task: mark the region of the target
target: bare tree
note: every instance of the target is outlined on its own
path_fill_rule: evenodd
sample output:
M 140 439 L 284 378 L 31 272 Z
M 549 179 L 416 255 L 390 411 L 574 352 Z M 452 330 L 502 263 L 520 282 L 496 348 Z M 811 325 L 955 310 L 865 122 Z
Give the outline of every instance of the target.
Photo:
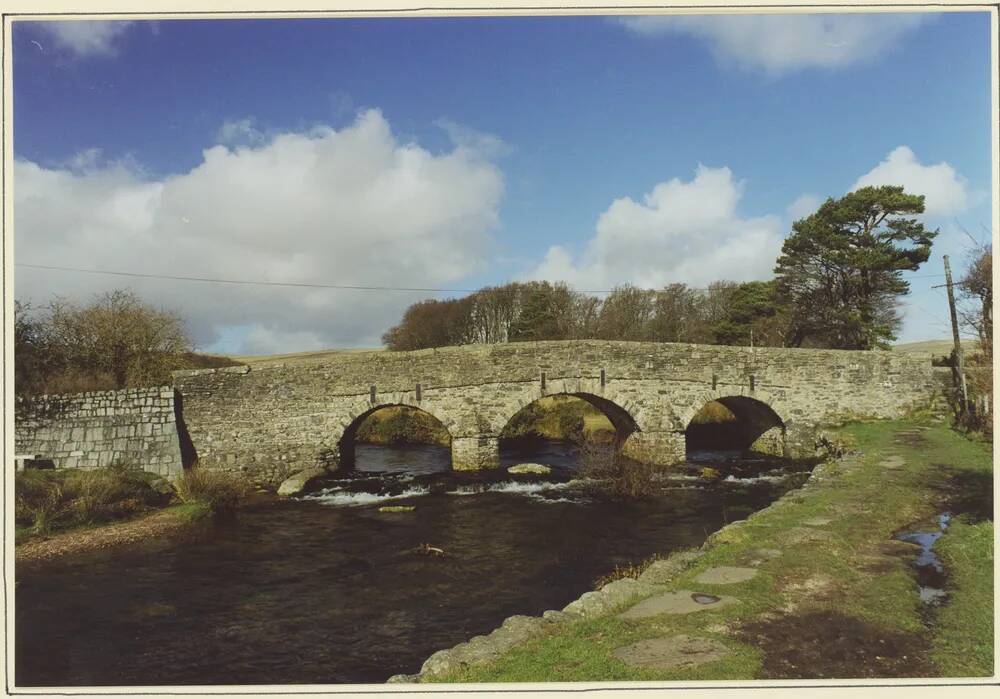
M 980 341 L 980 350 L 987 357 L 992 357 L 992 249 L 990 244 L 978 244 L 970 256 L 969 265 L 964 276 L 959 283 L 961 297 L 963 301 L 963 307 L 959 314 L 960 320 L 964 326 L 975 331 Z
M 44 322 L 48 345 L 63 353 L 69 366 L 82 373 L 110 375 L 116 388 L 169 382 L 171 370 L 179 366 L 181 354 L 191 350 L 191 343 L 181 319 L 176 313 L 147 305 L 131 290 L 116 290 L 100 295 L 90 305 L 80 306 L 64 299 L 58 299 L 50 304 L 48 315 Z

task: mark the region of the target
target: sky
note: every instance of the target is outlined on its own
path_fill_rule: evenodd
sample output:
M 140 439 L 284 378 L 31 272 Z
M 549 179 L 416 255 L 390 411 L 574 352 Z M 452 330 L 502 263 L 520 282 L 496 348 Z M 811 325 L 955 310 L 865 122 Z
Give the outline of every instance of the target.
M 767 280 L 793 221 L 814 212 L 821 202 L 869 184 L 897 184 L 926 197 L 925 225 L 940 230 L 931 259 L 908 277 L 912 291 L 903 301 L 901 342 L 950 337 L 942 262 L 945 253 L 959 276 L 974 243 L 991 240 L 990 29 L 988 13 L 597 17 L 353 18 L 13 22 L 15 297 L 39 306 L 57 295 L 84 302 L 109 289 L 129 287 L 151 304 L 177 310 L 200 350 L 258 355 L 336 347 L 374 347 L 411 302 L 517 280 L 546 279 L 597 293 L 625 283 L 652 288 L 678 282 L 701 288 L 715 280 Z M 200 278 L 456 291 L 399 291 L 239 285 L 37 269 L 26 264 Z

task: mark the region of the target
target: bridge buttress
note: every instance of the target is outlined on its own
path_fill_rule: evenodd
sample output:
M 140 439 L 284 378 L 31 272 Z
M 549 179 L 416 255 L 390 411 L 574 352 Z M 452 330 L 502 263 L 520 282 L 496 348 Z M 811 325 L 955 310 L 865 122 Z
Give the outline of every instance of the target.
M 637 461 L 662 466 L 669 466 L 683 461 L 686 454 L 685 435 L 683 431 L 667 431 L 645 432 L 638 431 L 630 434 L 622 446 L 622 454 Z
M 451 446 L 452 454 L 452 469 L 457 470 L 478 470 L 500 468 L 499 438 L 488 434 L 468 437 L 453 437 Z

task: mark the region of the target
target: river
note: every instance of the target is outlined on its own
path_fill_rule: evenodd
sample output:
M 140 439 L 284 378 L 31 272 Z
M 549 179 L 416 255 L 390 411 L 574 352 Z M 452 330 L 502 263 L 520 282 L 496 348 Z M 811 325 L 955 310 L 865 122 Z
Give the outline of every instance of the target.
M 764 460 L 731 459 L 727 467 L 737 475 L 710 483 L 684 474 L 665 481 L 656 496 L 634 500 L 614 499 L 593 482 L 573 480 L 576 453 L 564 443 L 542 443 L 503 451 L 504 465 L 530 460 L 555 466 L 551 477 L 511 477 L 504 472 L 467 474 L 450 472 L 447 449 L 429 446 L 358 446 L 356 473 L 326 482 L 321 490 L 299 499 L 251 501 L 235 518 L 208 522 L 176 538 L 151 541 L 139 547 L 95 553 L 17 571 L 15 676 L 18 686 L 373 683 L 398 673 L 415 673 L 429 654 L 495 628 L 508 616 L 560 608 L 591 588 L 595 579 L 620 565 L 702 543 L 709 533 L 766 505 L 805 479 L 808 471 Z M 416 506 L 412 512 L 380 513 L 384 504 Z M 445 551 L 443 556 L 421 555 L 424 543 Z

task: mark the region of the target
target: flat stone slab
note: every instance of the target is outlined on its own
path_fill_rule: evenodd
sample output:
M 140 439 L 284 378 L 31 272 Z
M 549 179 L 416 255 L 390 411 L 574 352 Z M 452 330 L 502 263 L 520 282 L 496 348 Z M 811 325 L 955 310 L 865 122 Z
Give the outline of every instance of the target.
M 665 670 L 695 666 L 719 659 L 729 654 L 729 649 L 720 641 L 682 634 L 644 640 L 613 650 L 612 655 L 628 665 L 639 668 Z
M 793 545 L 807 543 L 811 543 L 828 540 L 834 538 L 832 533 L 828 531 L 806 526 L 800 527 L 793 527 L 780 535 L 781 543 L 789 545 Z
M 747 567 L 719 566 L 704 571 L 695 578 L 695 582 L 706 584 L 735 584 L 749 580 L 756 576 L 758 572 L 756 568 Z
M 882 460 L 879 464 L 879 466 L 886 469 L 897 469 L 903 466 L 905 462 L 901 456 L 894 455 Z
M 804 525 L 816 527 L 823 526 L 830 524 L 833 520 L 832 518 L 824 517 L 815 517 L 803 521 Z
M 714 596 L 688 590 L 679 590 L 658 595 L 645 599 L 619 615 L 619 618 L 628 620 L 643 619 L 664 614 L 685 614 L 709 610 L 717 610 L 737 602 L 736 598 L 725 596 Z M 706 600 L 707 604 L 695 600 L 696 597 Z
M 764 548 L 758 548 L 746 551 L 739 557 L 738 561 L 745 566 L 756 567 L 768 561 L 776 559 L 782 555 L 782 551 L 778 549 Z

